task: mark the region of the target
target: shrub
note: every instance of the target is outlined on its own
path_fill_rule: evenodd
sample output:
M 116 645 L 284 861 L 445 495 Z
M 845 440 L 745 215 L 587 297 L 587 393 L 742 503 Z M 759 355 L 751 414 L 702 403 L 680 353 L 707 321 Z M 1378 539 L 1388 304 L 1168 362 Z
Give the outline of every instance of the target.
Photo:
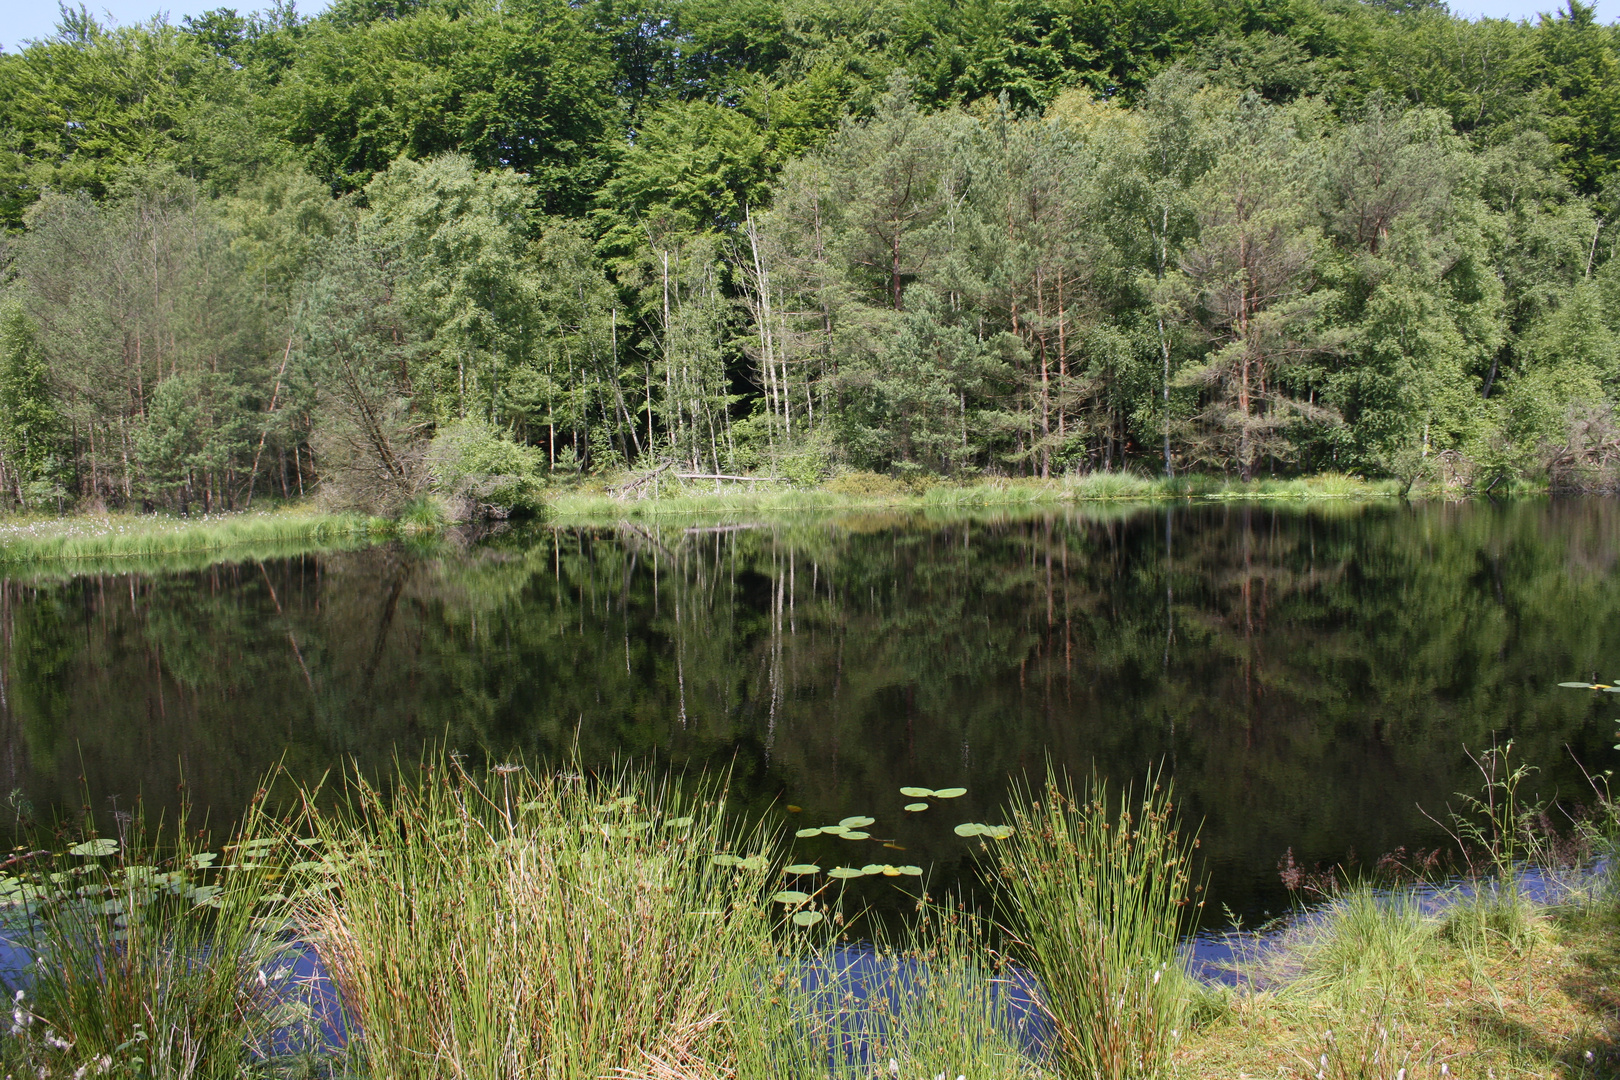
M 505 432 L 481 420 L 465 420 L 439 428 L 427 452 L 427 464 L 437 490 L 450 502 L 449 513 L 456 521 L 536 513 L 542 508 L 542 488 L 537 476 L 542 451 L 520 445 Z

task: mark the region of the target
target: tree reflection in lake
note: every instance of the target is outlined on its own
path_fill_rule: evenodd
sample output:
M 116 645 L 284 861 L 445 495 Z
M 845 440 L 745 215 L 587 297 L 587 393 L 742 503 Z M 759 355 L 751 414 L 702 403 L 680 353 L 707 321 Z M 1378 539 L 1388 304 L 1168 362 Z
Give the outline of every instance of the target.
M 935 894 L 957 882 L 971 847 L 951 831 L 961 821 L 995 821 L 1008 776 L 1058 763 L 1123 779 L 1168 761 L 1191 819 L 1200 820 L 1215 902 L 1254 916 L 1287 903 L 1274 868 L 1287 847 L 1304 863 L 1437 840 L 1418 804 L 1439 813 L 1452 792 L 1472 785 L 1463 748 L 1516 737 L 1543 790 L 1578 798 L 1583 786 L 1565 744 L 1591 769 L 1611 766 L 1615 699 L 1556 688 L 1561 679 L 1620 675 L 1620 503 L 1584 500 L 1490 505 L 1198 504 L 1024 516 L 839 515 L 760 523 L 531 529 L 473 547 L 386 547 L 180 571 L 6 580 L 0 591 L 0 786 L 45 812 L 81 806 L 177 805 L 181 788 L 218 823 L 242 807 L 277 759 L 306 779 L 352 759 L 374 774 L 432 742 L 554 759 L 576 744 L 586 762 L 653 757 L 687 768 L 736 769 L 739 797 L 798 826 L 873 815 L 871 842 L 822 837 L 797 843 L 806 862 L 929 864 Z M 904 786 L 966 786 L 967 796 L 905 814 Z

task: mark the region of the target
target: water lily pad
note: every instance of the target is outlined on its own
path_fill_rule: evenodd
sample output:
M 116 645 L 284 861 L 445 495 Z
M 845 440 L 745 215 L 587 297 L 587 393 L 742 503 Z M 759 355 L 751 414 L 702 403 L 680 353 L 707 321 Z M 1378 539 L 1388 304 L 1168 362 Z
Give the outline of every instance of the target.
M 907 850 L 904 846 L 891 842 L 885 842 L 882 846 L 886 849 L 901 851 Z
M 799 838 L 809 838 L 822 835 L 823 831 L 821 828 L 805 828 L 796 831 L 795 836 Z
M 663 824 L 667 828 L 685 828 L 691 826 L 694 822 L 696 818 L 689 816 L 666 819 Z
M 884 869 L 884 865 L 875 863 L 864 865 L 861 869 L 862 874 L 869 876 L 876 875 L 882 873 Z
M 1566 688 L 1575 688 L 1586 689 L 1593 688 L 1594 684 L 1584 681 L 1577 682 L 1560 682 L 1558 686 Z
M 928 809 L 930 804 L 923 802 L 914 802 L 905 805 L 903 809 L 908 812 L 920 812 Z
M 857 830 L 847 830 L 835 835 L 847 840 L 865 840 L 871 838 L 871 833 Z
M 843 866 L 839 866 L 827 871 L 829 877 L 846 880 L 863 876 L 863 871 L 858 869 Z
M 736 867 L 743 861 L 741 857 L 731 854 L 717 854 L 712 857 L 710 861 L 712 865 L 724 867 Z
M 217 853 L 199 853 L 191 856 L 188 862 L 193 869 L 203 869 L 211 867 L 218 859 Z
M 800 863 L 802 864 L 792 864 L 784 867 L 784 873 L 795 875 L 811 875 L 820 873 L 821 869 L 817 864 Z
M 955 834 L 962 837 L 970 837 L 982 835 L 986 827 L 980 823 L 967 822 L 957 825 L 954 829 Z
M 320 846 L 323 842 L 322 838 L 314 837 L 309 837 L 305 838 L 298 838 L 295 842 L 298 846 L 307 847 L 305 848 Z
M 223 890 L 221 886 L 213 885 L 205 885 L 203 886 L 196 886 L 188 890 L 187 895 L 192 901 L 195 906 L 220 906 L 219 897 Z
M 991 839 L 999 840 L 1006 839 L 1012 836 L 1016 831 L 1014 827 L 1010 825 L 999 825 L 997 826 L 985 826 L 982 830 L 982 835 Z
M 849 831 L 847 827 L 840 825 L 830 825 L 821 827 L 820 832 L 827 835 L 839 836 Z
M 804 892 L 795 890 L 784 890 L 776 893 L 771 897 L 772 901 L 789 905 L 798 905 L 809 901 L 810 895 Z
M 901 875 L 921 877 L 923 872 L 921 867 L 913 865 L 905 865 L 897 868 Z
M 764 871 L 768 866 L 768 861 L 764 855 L 755 855 L 739 860 L 736 865 L 738 869 L 753 872 Z
M 825 918 L 821 912 L 813 911 L 799 911 L 793 915 L 792 920 L 795 925 L 805 928 L 814 926 Z
M 935 790 L 933 794 L 937 798 L 947 799 L 956 798 L 966 794 L 967 789 L 962 787 L 955 787 Z
M 69 853 L 77 856 L 96 857 L 110 855 L 118 850 L 118 842 L 109 838 L 100 838 L 75 845 L 69 849 Z
M 916 799 L 933 797 L 935 793 L 933 789 L 922 787 L 903 787 L 899 790 L 902 795 Z
M 900 869 L 892 865 L 886 865 L 881 869 L 882 876 L 893 877 L 902 875 Z
M 875 819 L 871 817 L 858 815 L 844 818 L 838 823 L 839 827 L 846 829 L 862 829 L 875 823 Z

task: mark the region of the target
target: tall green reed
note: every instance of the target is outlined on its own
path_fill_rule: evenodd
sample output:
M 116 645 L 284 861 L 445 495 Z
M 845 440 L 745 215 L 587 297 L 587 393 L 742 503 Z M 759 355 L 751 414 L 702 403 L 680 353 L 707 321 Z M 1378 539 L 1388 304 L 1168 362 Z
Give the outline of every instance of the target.
M 363 1067 L 388 1077 L 698 1077 L 736 1071 L 737 1062 L 763 1059 L 792 1026 L 784 1012 L 788 983 L 766 886 L 776 868 L 772 836 L 725 813 L 722 784 L 681 785 L 631 768 L 589 777 L 573 773 L 541 774 L 509 765 L 475 776 L 453 760 L 402 776 L 389 794 L 356 777 L 335 811 L 320 811 L 309 798 L 306 839 L 324 854 L 293 869 L 312 878 L 298 912 L 361 1035 Z M 782 986 L 768 993 L 774 971 Z
M 1061 1076 L 1101 1080 L 1161 1076 L 1182 1029 L 1193 988 L 1177 943 L 1193 894 L 1191 858 L 1195 842 L 1177 829 L 1170 783 L 1150 774 L 1140 795 L 1129 786 L 1114 800 L 1104 779 L 1094 774 L 1084 795 L 1077 795 L 1070 780 L 1049 767 L 1044 788 L 1015 787 L 1009 817 L 1016 831 L 992 848 L 998 908 L 1017 955 L 1035 976 L 1059 1043 L 1055 1063 Z
M 147 829 L 137 812 L 118 839 L 91 836 L 62 850 L 39 850 L 11 859 L 0 883 L 7 939 L 33 960 L 5 982 L 14 1018 L 0 1054 L 6 1065 L 42 1076 L 112 1074 L 135 1077 L 200 1078 L 249 1076 L 275 1052 L 271 1037 L 294 1021 L 294 995 L 287 993 L 288 959 L 284 899 L 276 893 L 267 856 L 274 842 L 255 833 L 263 823 L 256 804 L 230 846 L 209 852 L 185 826 Z

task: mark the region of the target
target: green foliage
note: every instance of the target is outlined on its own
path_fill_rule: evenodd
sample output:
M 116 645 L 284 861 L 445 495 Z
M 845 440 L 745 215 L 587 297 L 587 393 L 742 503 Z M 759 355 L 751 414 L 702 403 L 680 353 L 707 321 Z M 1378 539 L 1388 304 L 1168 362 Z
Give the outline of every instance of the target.
M 540 486 L 536 476 L 541 457 L 540 450 L 515 443 L 509 434 L 478 420 L 470 420 L 439 427 L 427 452 L 427 465 L 439 490 L 452 498 L 471 505 L 475 514 L 477 507 L 490 506 L 503 514 L 514 512 L 531 514 L 541 508 Z
M 1191 843 L 1178 832 L 1171 789 L 1151 774 L 1140 797 L 1128 786 L 1115 801 L 1101 777 L 1094 774 L 1089 789 L 1077 798 L 1071 783 L 1049 767 L 1043 789 L 1015 788 L 1010 815 L 1014 833 L 993 848 L 998 906 L 1023 959 L 1036 978 L 1059 1040 L 1061 1076 L 1114 1078 L 1155 1077 L 1167 1072 L 1191 994 L 1179 944 L 1180 931 L 1192 898 Z
M 57 456 L 61 431 L 43 356 L 36 339 L 36 329 L 20 308 L 13 307 L 0 314 L 0 490 L 5 491 L 7 500 L 13 497 L 26 509 L 54 495 L 60 498 L 61 488 L 56 484 Z
M 340 504 L 387 509 L 421 494 L 420 455 L 438 426 L 477 417 L 588 473 L 676 461 L 696 472 L 769 471 L 810 445 L 832 466 L 946 476 L 1203 469 L 1245 479 L 1339 469 L 1493 492 L 1528 483 L 1587 490 L 1620 486 L 1620 454 L 1605 434 L 1619 384 L 1620 41 L 1582 2 L 1532 23 L 1461 19 L 1434 5 L 1302 0 L 1254 5 L 1155 0 L 1066 9 L 1047 0 L 879 3 L 682 0 L 352 0 L 310 19 L 287 7 L 109 27 L 67 8 L 57 34 L 0 58 L 0 221 L 15 235 L 7 301 L 26 315 L 44 372 L 27 392 L 55 417 L 50 453 L 3 476 L 12 500 L 223 509 L 325 489 Z M 337 333 L 332 296 L 356 287 L 373 313 Z M 341 359 L 369 339 L 365 393 Z

